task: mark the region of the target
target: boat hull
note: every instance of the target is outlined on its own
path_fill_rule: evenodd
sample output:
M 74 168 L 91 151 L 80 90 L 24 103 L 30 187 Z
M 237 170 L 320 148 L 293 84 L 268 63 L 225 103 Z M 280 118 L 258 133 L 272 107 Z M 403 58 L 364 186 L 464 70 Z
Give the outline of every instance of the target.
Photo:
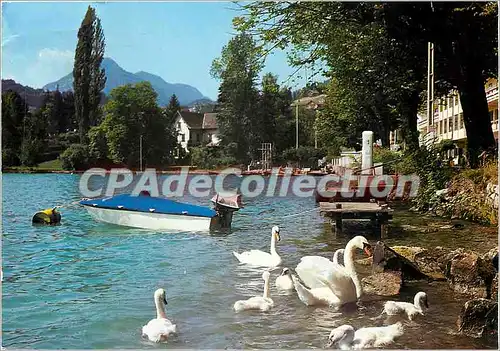
M 94 220 L 107 223 L 137 228 L 157 230 L 192 231 L 209 231 L 212 217 L 203 217 L 182 215 L 155 213 L 148 213 L 144 212 L 102 208 L 88 206 L 84 206 L 87 210 Z

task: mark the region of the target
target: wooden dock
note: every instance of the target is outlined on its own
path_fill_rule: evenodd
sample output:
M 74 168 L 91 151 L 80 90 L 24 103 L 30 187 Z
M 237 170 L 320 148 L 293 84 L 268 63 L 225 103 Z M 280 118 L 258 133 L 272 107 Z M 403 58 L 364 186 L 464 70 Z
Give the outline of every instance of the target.
M 375 202 L 320 202 L 320 213 L 324 216 L 330 218 L 335 233 L 342 233 L 342 219 L 370 219 L 377 235 L 381 238 L 384 238 L 387 234 L 389 220 L 392 219 L 393 210 L 389 208 L 387 204 Z

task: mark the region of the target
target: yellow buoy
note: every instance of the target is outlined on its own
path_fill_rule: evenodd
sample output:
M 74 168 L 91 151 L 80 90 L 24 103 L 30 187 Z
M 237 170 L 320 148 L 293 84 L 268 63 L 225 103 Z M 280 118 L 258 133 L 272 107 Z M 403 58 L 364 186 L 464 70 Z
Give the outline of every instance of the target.
M 51 225 L 60 223 L 61 219 L 61 214 L 58 212 L 56 207 L 55 207 L 51 209 L 46 209 L 42 211 L 35 213 L 32 219 L 32 224 L 42 224 Z

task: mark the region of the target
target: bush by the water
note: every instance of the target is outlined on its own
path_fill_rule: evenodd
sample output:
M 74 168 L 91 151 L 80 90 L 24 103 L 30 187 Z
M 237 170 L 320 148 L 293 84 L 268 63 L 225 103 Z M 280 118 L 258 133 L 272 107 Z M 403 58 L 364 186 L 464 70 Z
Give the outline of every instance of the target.
M 80 144 L 73 144 L 62 153 L 60 157 L 62 164 L 63 169 L 68 170 L 81 170 L 87 167 L 89 162 L 89 153 L 88 146 Z
M 460 170 L 451 166 L 448 162 L 443 160 L 443 144 L 428 148 L 424 147 L 406 153 L 401 160 L 394 165 L 395 169 L 400 173 L 407 174 L 415 173 L 419 176 L 420 182 L 417 195 L 411 202 L 418 211 L 429 211 L 441 216 L 448 216 L 454 218 L 459 218 L 485 224 L 498 224 L 498 211 L 495 207 L 494 202 L 487 192 L 488 186 L 497 184 L 498 172 L 496 161 L 480 168 Z
M 190 150 L 190 155 L 191 165 L 206 169 L 214 169 L 220 167 L 230 166 L 236 164 L 237 162 L 235 158 L 226 154 L 222 148 L 216 147 L 192 147 Z
M 292 148 L 288 149 L 283 152 L 282 157 L 285 161 L 290 162 L 296 163 L 300 167 L 318 168 L 318 161 L 326 156 L 327 152 L 323 149 L 317 149 L 313 147 L 307 146 L 301 146 L 298 148 Z

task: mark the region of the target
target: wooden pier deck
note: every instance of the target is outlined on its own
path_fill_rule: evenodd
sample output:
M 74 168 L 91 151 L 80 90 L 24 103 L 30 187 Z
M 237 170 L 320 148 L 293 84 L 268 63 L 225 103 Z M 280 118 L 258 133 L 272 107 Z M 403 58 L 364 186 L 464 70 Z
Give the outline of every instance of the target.
M 342 233 L 342 219 L 370 219 L 375 229 L 376 233 L 380 238 L 384 238 L 387 234 L 389 220 L 392 219 L 393 210 L 386 204 L 375 202 L 320 202 L 320 213 L 324 216 L 330 218 L 335 233 Z

